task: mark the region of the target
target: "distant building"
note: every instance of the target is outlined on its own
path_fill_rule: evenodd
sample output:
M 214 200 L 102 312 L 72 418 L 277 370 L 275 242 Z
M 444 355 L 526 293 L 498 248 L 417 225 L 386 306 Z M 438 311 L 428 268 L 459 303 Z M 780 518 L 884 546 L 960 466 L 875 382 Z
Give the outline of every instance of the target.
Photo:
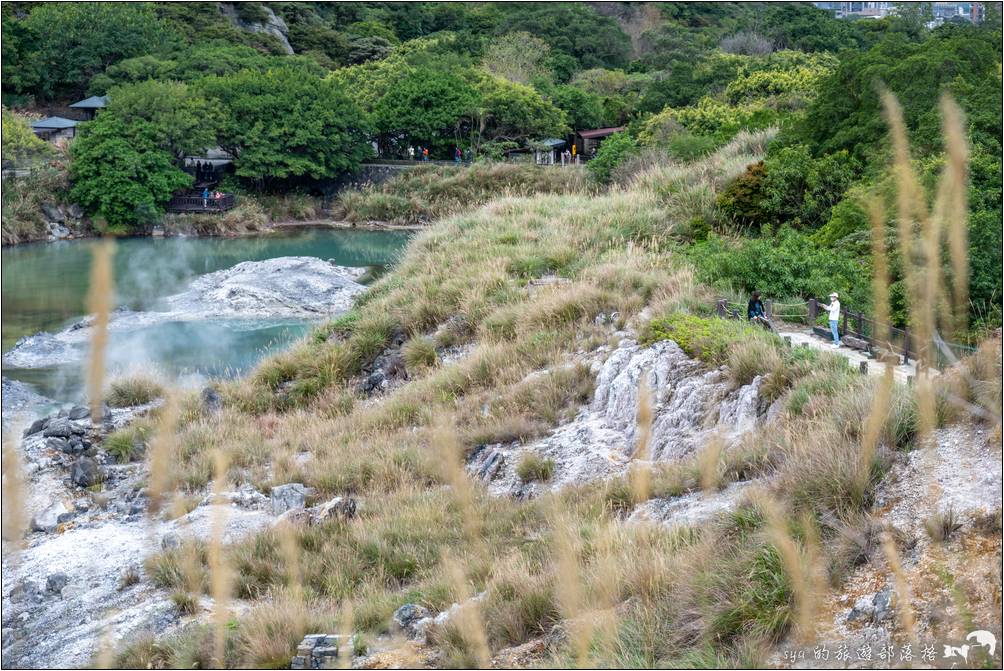
M 815 6 L 832 11 L 837 18 L 883 18 L 895 12 L 893 2 L 871 1 L 852 1 L 850 2 L 815 2 Z
M 883 18 L 897 13 L 896 3 L 879 1 L 852 1 L 848 2 L 829 1 L 825 2 L 812 2 L 817 7 L 831 12 L 838 18 Z M 953 19 L 964 19 L 977 23 L 982 22 L 984 14 L 983 3 L 977 2 L 930 2 L 934 20 L 931 25 L 939 25 L 944 22 Z
M 79 121 L 55 116 L 32 122 L 31 127 L 34 133 L 39 137 L 45 140 L 53 142 L 61 140 L 69 140 L 75 137 L 75 129 Z
M 86 116 L 87 121 L 95 118 L 97 111 L 106 107 L 108 102 L 108 96 L 93 96 L 69 105 L 70 108 L 82 110 Z
M 625 126 L 607 128 L 575 131 L 574 142 L 576 149 L 577 155 L 587 158 L 590 156 L 593 150 L 598 148 L 603 139 L 615 133 L 625 130 Z

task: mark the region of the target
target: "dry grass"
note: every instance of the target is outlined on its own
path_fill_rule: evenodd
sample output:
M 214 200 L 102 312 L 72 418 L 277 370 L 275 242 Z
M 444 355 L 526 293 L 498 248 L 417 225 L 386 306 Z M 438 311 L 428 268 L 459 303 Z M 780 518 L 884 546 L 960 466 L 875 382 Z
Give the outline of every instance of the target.
M 546 482 L 550 480 L 554 472 L 555 464 L 553 460 L 547 458 L 543 458 L 536 454 L 532 453 L 528 453 L 522 457 L 517 467 L 517 474 L 524 483 L 535 481 Z
M 506 163 L 481 163 L 468 167 L 417 166 L 382 184 L 357 191 L 346 191 L 339 195 L 337 209 L 347 221 L 378 221 L 399 224 L 427 223 L 432 220 L 479 206 L 495 198 L 555 194 L 586 193 L 589 188 L 583 169 L 578 167 L 558 168 L 539 167 L 534 165 Z
M 145 375 L 138 374 L 115 379 L 110 383 L 109 390 L 104 397 L 110 407 L 119 408 L 146 404 L 164 396 L 164 386 L 158 379 Z
M 255 608 L 225 629 L 200 627 L 158 643 L 138 642 L 118 660 L 148 666 L 227 664 L 233 666 L 286 666 L 300 637 L 309 631 L 387 633 L 393 610 L 410 601 L 439 611 L 460 602 L 459 617 L 432 635 L 446 665 L 484 665 L 498 649 L 561 630 L 546 662 L 553 666 L 755 666 L 788 633 L 811 635 L 822 585 L 839 581 L 855 564 L 877 558 L 881 530 L 868 516 L 875 487 L 885 472 L 891 451 L 915 446 L 924 407 L 910 390 L 856 374 L 838 357 L 788 349 L 771 335 L 697 314 L 709 296 L 694 284 L 689 269 L 667 252 L 694 220 L 707 216 L 715 191 L 754 158 L 770 134 L 744 136 L 697 164 L 658 166 L 636 176 L 627 188 L 591 198 L 581 193 L 497 198 L 438 223 L 415 238 L 396 270 L 377 281 L 331 338 L 315 338 L 263 363 L 248 379 L 224 385 L 225 409 L 211 416 L 169 397 L 151 448 L 151 497 L 200 491 L 211 483 L 250 481 L 263 488 L 294 480 L 316 488 L 319 496 L 353 495 L 362 501 L 357 518 L 305 526 L 280 526 L 227 546 L 198 543 L 152 559 L 147 569 L 158 584 L 187 593 L 214 592 L 257 601 Z M 648 338 L 672 337 L 713 365 L 728 365 L 736 385 L 762 374 L 768 399 L 784 398 L 770 431 L 755 432 L 733 447 L 712 442 L 690 459 L 599 484 L 571 487 L 524 502 L 495 498 L 465 476 L 465 453 L 485 443 L 531 440 L 572 417 L 592 393 L 592 374 L 568 355 L 607 342 L 609 331 L 596 325 L 596 315 L 619 312 L 621 324 L 635 324 L 644 309 L 658 317 L 645 332 Z M 692 529 L 624 523 L 624 514 L 640 500 L 719 488 L 733 481 L 763 476 L 765 481 L 732 511 Z M 352 395 L 357 376 L 399 333 L 408 338 L 408 367 L 423 372 L 381 399 L 361 401 Z M 1000 356 L 988 351 L 959 367 L 957 381 L 946 387 L 968 409 L 999 399 Z M 450 345 L 468 344 L 468 356 L 450 365 L 434 365 L 432 344 L 447 332 Z M 231 590 L 222 593 L 212 580 L 222 564 L 232 570 Z M 529 288 L 528 281 L 551 274 L 570 282 Z M 638 460 L 646 455 L 644 402 Z M 542 465 L 520 469 L 539 477 Z M 898 559 L 884 549 L 895 574 Z

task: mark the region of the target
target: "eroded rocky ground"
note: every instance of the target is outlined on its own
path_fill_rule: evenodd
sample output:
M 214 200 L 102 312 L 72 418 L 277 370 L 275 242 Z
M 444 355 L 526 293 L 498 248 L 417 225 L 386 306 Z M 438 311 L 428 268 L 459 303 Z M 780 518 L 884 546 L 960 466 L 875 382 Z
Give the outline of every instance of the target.
M 67 406 L 27 425 L 20 449 L 23 486 L 22 513 L 29 526 L 24 538 L 3 541 L 3 651 L 5 666 L 40 668 L 90 666 L 101 645 L 110 645 L 141 632 L 164 632 L 182 621 L 167 592 L 154 586 L 142 563 L 147 557 L 188 537 L 208 538 L 214 514 L 208 496 L 188 513 L 172 519 L 149 515 L 145 465 L 141 462 L 121 464 L 101 446 L 108 433 L 149 412 L 154 405 L 108 410 L 98 424 L 92 423 L 86 407 Z M 261 528 L 274 520 L 269 499 L 256 491 L 229 492 L 225 514 L 225 539 L 232 540 Z
M 795 640 L 785 641 L 771 660 L 773 665 L 803 668 L 873 668 L 877 665 L 928 668 L 999 668 L 1001 651 L 978 643 L 987 637 L 974 632 L 990 632 L 995 640 L 1001 642 L 1001 556 L 1002 465 L 1000 439 L 980 425 L 957 425 L 935 431 L 924 447 L 901 456 L 878 489 L 873 512 L 875 531 L 891 531 L 911 598 L 906 605 L 897 600 L 895 575 L 877 542 L 871 545 L 867 559 L 821 602 L 816 640 L 808 647 Z

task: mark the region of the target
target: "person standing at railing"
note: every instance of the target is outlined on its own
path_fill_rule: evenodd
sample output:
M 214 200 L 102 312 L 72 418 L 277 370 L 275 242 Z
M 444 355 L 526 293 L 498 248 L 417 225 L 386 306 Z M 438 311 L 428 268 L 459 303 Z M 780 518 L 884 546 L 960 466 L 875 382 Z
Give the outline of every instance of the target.
M 203 208 L 206 209 L 208 205 L 208 201 L 209 195 L 208 187 L 204 187 L 202 194 Z
M 217 209 L 222 212 L 223 206 L 223 193 L 217 190 L 214 194 L 214 197 Z
M 830 303 L 821 305 L 824 309 L 828 310 L 828 319 L 833 339 L 832 347 L 836 348 L 841 346 L 841 342 L 838 329 L 840 314 L 840 307 L 839 297 L 837 292 L 833 292 L 829 295 Z

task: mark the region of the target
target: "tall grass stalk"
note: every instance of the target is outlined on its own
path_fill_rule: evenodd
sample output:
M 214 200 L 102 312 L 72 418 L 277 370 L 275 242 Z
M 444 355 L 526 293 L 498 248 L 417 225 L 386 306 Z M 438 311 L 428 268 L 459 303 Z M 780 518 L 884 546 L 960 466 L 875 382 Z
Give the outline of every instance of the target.
M 28 517 L 24 504 L 26 494 L 23 469 L 16 445 L 21 432 L 20 427 L 16 424 L 3 433 L 2 450 L 2 507 L 2 537 L 4 541 L 20 544 L 24 542 L 24 534 L 28 525 Z
M 112 259 L 115 252 L 115 243 L 110 238 L 94 245 L 92 249 L 92 260 L 87 300 L 88 311 L 95 316 L 91 328 L 90 354 L 88 360 L 87 389 L 92 421 L 96 424 L 102 419 L 102 394 L 106 360 L 106 350 L 108 339 L 108 325 L 113 302 L 114 278 Z
M 641 377 L 638 396 L 637 427 L 637 443 L 632 457 L 633 461 L 630 473 L 630 481 L 633 499 L 637 504 L 646 501 L 650 498 L 651 488 L 651 449 L 652 427 L 654 415 L 652 395 L 646 371 Z
M 585 611 L 585 599 L 581 578 L 582 572 L 579 564 L 577 543 L 575 538 L 576 522 L 556 500 L 552 513 L 552 528 L 556 569 L 556 591 L 561 612 L 565 620 L 570 648 L 577 667 L 586 669 L 589 665 L 588 655 L 593 633 L 592 620 Z
M 967 327 L 969 299 L 968 224 L 967 182 L 969 153 L 964 132 L 964 120 L 962 111 L 952 98 L 946 94 L 940 99 L 943 118 L 943 131 L 948 159 L 943 175 L 939 198 L 945 205 L 949 250 L 952 269 L 952 305 L 954 309 L 954 326 L 956 333 L 963 333 Z
M 292 603 L 295 616 L 294 628 L 298 630 L 304 629 L 304 617 L 305 607 L 301 566 L 301 555 L 294 523 L 287 521 L 277 526 L 280 552 L 285 565 L 285 576 L 289 598 Z
M 179 413 L 179 401 L 175 393 L 168 393 L 159 414 L 155 431 L 150 443 L 149 458 L 149 508 L 151 512 L 159 512 L 164 502 L 164 498 L 173 485 L 173 472 L 177 438 L 176 432 Z
M 489 668 L 491 664 L 491 654 L 484 622 L 478 600 L 473 598 L 463 565 L 459 561 L 448 555 L 443 556 L 443 567 L 455 594 L 460 600 L 460 608 L 450 621 L 450 625 L 456 626 L 464 642 L 474 655 L 478 668 Z
M 213 455 L 214 473 L 212 525 L 208 554 L 212 597 L 214 601 L 212 613 L 214 662 L 222 668 L 225 664 L 225 646 L 227 631 L 227 625 L 230 615 L 229 601 L 231 592 L 232 576 L 226 558 L 223 545 L 227 521 L 227 506 L 223 495 L 226 490 L 229 463 L 226 456 L 221 450 L 216 450 Z
M 353 637 L 355 629 L 355 620 L 352 602 L 350 599 L 344 599 L 342 605 L 338 620 L 338 629 L 344 643 L 347 648 L 340 649 L 338 658 L 339 662 L 339 668 L 345 669 L 350 668 L 355 647 L 356 642 Z
M 916 641 L 916 630 L 911 589 L 903 568 L 892 536 L 888 533 L 882 533 L 882 550 L 890 569 L 894 576 L 895 589 L 897 598 L 897 607 L 898 621 L 911 643 Z
M 815 633 L 816 613 L 815 609 L 820 599 L 820 570 L 810 562 L 820 555 L 814 546 L 810 550 L 810 543 L 817 543 L 818 533 L 814 530 L 815 524 L 809 515 L 802 516 L 802 523 L 812 530 L 805 534 L 804 551 L 789 532 L 789 518 L 772 498 L 765 495 L 756 496 L 758 508 L 763 512 L 767 526 L 768 537 L 780 556 L 794 593 L 796 618 L 796 636 L 805 645 L 812 641 Z

